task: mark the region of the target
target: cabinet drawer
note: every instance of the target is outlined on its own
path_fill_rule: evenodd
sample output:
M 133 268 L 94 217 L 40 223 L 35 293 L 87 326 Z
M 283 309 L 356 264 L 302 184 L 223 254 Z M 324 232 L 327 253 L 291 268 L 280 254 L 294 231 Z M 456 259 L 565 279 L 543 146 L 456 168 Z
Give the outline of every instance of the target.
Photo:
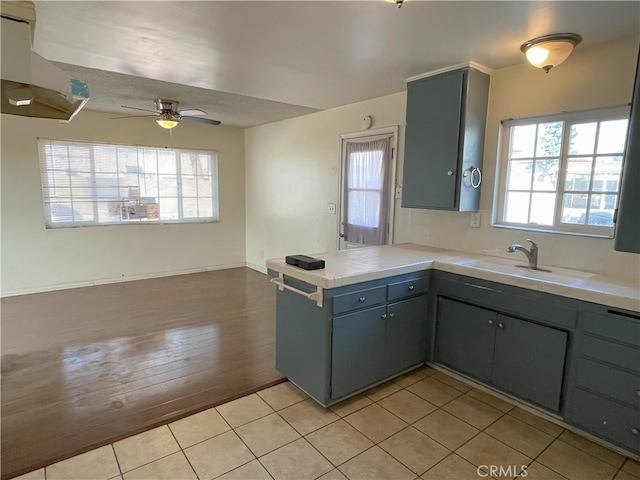
M 529 291 L 522 290 L 516 294 L 509 289 L 502 285 L 486 286 L 480 283 L 476 284 L 471 278 L 464 281 L 451 280 L 446 278 L 441 278 L 436 281 L 437 292 L 455 298 L 483 307 L 493 309 L 500 312 L 513 315 L 520 318 L 533 320 L 545 324 L 551 324 L 567 328 L 575 328 L 577 316 L 577 309 L 567 305 L 565 299 L 548 296 L 541 296 Z
M 573 394 L 571 422 L 611 441 L 640 454 L 640 417 L 637 410 L 625 407 L 617 403 L 580 389 L 574 389 Z
M 388 300 L 389 302 L 412 296 L 427 293 L 429 286 L 429 282 L 427 278 L 419 278 L 390 284 L 388 285 Z
M 637 414 L 640 421 L 640 376 L 636 375 L 588 360 L 584 359 L 579 359 L 579 364 L 577 370 L 577 384 L 581 386 L 632 405 L 639 410 Z
M 609 308 L 608 313 L 599 313 L 588 311 L 582 311 L 583 328 L 584 332 L 592 333 L 607 338 L 640 347 L 640 315 L 636 317 L 632 314 L 628 314 L 623 312 L 615 313 L 617 311 Z
M 383 303 L 386 301 L 386 285 L 382 285 L 349 293 L 333 296 L 333 313 L 334 315 Z
M 582 341 L 582 354 L 586 356 L 628 369 L 640 374 L 640 349 L 611 342 L 588 335 L 584 335 Z

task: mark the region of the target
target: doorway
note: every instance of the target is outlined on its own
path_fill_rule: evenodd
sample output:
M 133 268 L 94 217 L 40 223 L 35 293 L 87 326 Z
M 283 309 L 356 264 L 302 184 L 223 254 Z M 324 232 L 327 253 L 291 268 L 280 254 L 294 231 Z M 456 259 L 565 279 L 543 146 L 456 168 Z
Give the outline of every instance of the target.
M 339 250 L 364 246 L 392 244 L 393 238 L 394 196 L 396 181 L 396 161 L 398 126 L 374 130 L 341 135 L 341 168 L 339 236 Z

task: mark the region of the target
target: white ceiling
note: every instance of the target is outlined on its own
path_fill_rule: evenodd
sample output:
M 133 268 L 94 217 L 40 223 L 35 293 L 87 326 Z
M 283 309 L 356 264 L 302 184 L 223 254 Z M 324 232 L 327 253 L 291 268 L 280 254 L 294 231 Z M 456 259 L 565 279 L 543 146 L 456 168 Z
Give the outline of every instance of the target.
M 494 1 L 408 1 L 401 9 L 382 0 L 370 1 L 160 1 L 149 2 L 35 1 L 37 17 L 34 50 L 88 83 L 92 97 L 86 108 L 127 114 L 135 111 L 120 109 L 120 105 L 153 109 L 153 98 L 162 97 L 178 100 L 181 108 L 201 108 L 225 124 L 243 127 L 257 125 L 403 91 L 406 78 L 447 66 L 472 61 L 496 69 L 526 62 L 518 47 L 532 37 L 559 32 L 576 32 L 585 38 L 578 49 L 627 37 L 640 38 L 640 1 Z

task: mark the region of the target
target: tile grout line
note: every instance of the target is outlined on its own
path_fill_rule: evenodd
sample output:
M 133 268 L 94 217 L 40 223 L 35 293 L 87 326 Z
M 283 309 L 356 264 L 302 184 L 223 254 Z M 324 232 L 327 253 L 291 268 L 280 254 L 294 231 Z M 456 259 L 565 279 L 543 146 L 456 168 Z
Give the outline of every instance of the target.
M 122 468 L 116 452 L 115 449 L 114 443 L 111 443 L 110 446 L 117 464 L 119 472 L 120 477 L 124 479 L 123 475 Z M 46 467 L 45 469 L 45 475 L 46 473 Z M 46 474 L 45 476 L 45 480 L 46 480 Z
M 172 429 L 171 430 L 170 424 L 167 424 L 167 428 L 168 428 L 172 436 L 176 442 L 179 447 L 180 451 L 189 465 L 197 479 L 202 480 L 196 471 L 191 462 L 186 454 L 185 450 L 180 443 Z

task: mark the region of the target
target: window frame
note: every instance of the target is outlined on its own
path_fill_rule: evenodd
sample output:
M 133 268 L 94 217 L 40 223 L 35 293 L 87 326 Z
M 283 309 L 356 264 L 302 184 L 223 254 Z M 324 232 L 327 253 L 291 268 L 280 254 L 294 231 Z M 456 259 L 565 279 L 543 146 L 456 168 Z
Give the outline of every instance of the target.
M 615 233 L 615 213 L 613 226 L 584 225 L 577 224 L 561 223 L 563 197 L 565 193 L 583 193 L 565 190 L 565 181 L 567 173 L 567 159 L 571 156 L 568 152 L 568 142 L 572 124 L 594 122 L 602 122 L 616 120 L 629 119 L 630 113 L 630 105 L 619 106 L 518 118 L 512 118 L 501 121 L 499 144 L 499 150 L 496 167 L 496 177 L 494 193 L 492 219 L 491 225 L 494 227 L 530 231 L 602 238 L 613 238 Z M 507 183 L 510 159 L 511 133 L 511 127 L 555 122 L 564 121 L 561 149 L 559 157 L 558 174 L 553 225 L 540 225 L 509 222 L 505 220 L 508 187 Z M 621 173 L 616 194 L 616 203 L 613 210 L 617 212 L 626 145 L 621 153 L 622 159 Z M 590 181 L 589 200 L 593 194 L 594 170 L 595 162 L 592 162 Z M 596 151 L 591 154 L 586 154 L 581 156 L 598 156 Z M 529 192 L 536 191 L 530 188 Z
M 84 227 L 179 224 L 210 223 L 219 222 L 219 207 L 218 151 L 197 149 L 172 148 L 144 145 L 131 145 L 103 142 L 67 140 L 38 137 L 37 143 L 45 224 L 47 229 L 73 228 Z M 179 217 L 174 219 L 132 218 L 122 218 L 122 213 L 119 220 L 101 221 L 98 215 L 98 208 L 101 203 L 121 203 L 122 207 L 132 202 L 122 195 L 112 200 L 102 199 L 103 195 L 97 188 L 97 179 L 100 174 L 96 167 L 97 158 L 95 148 L 106 148 L 135 150 L 136 158 L 136 172 L 121 172 L 117 159 L 115 163 L 115 171 L 106 173 L 115 175 L 115 183 L 109 188 L 116 188 L 120 194 L 125 187 L 130 192 L 135 185 L 125 185 L 120 182 L 132 173 L 137 174 L 138 206 L 144 204 L 139 201 L 146 197 L 139 192 L 144 176 L 156 177 L 157 190 L 154 203 L 159 205 L 163 199 L 173 199 L 173 196 L 161 195 L 160 178 L 165 174 L 160 172 L 158 153 L 163 152 L 174 152 L 175 162 L 176 212 Z M 56 186 L 49 183 L 49 172 L 61 169 L 48 162 L 49 158 L 43 152 L 52 146 L 63 147 L 79 147 L 88 149 L 89 171 L 67 169 L 70 179 L 77 173 L 89 173 L 91 182 L 90 200 L 76 196 L 76 202 L 93 203 L 93 220 L 53 221 L 48 205 L 66 205 L 67 202 L 54 202 L 55 198 L 50 195 L 50 190 Z M 182 170 L 182 158 L 184 154 L 209 156 L 208 175 L 192 174 L 195 178 L 196 190 L 195 196 L 186 194 L 183 188 L 184 174 Z M 211 197 L 211 216 L 204 217 L 184 217 L 184 199 L 207 199 Z M 144 166 L 143 156 L 150 151 L 154 151 L 156 166 L 155 173 L 140 173 L 140 169 Z M 210 177 L 210 195 L 199 196 L 198 181 L 199 176 Z M 70 182 L 69 189 L 69 196 L 71 209 L 75 216 L 73 189 L 78 188 Z

